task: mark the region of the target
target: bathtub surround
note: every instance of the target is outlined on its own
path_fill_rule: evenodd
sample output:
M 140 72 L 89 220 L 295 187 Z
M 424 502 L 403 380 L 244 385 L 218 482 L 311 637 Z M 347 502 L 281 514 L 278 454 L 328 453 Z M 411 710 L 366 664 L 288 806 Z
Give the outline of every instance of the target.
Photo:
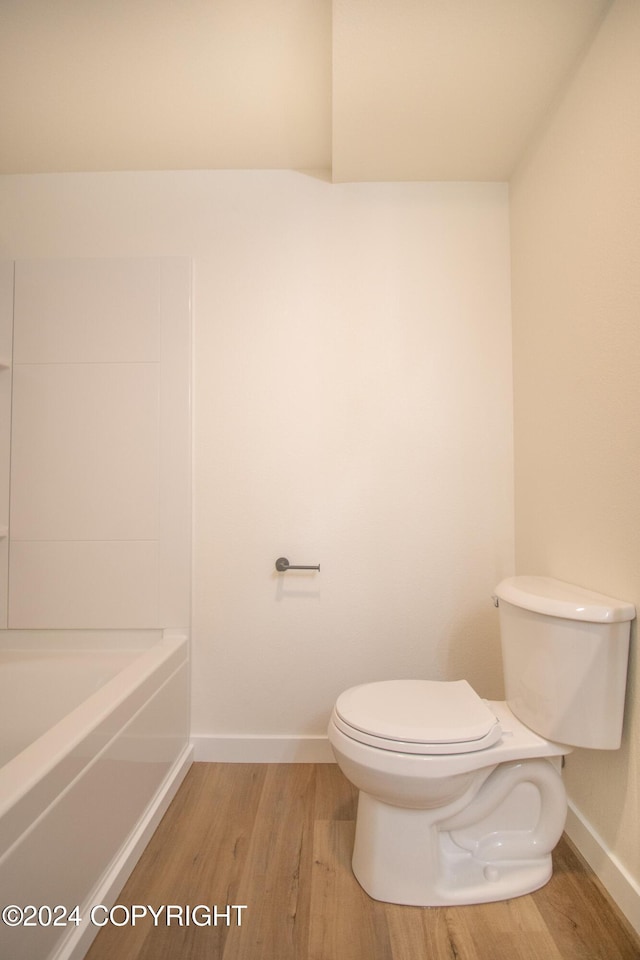
M 7 618 L 8 570 L 9 546 L 8 536 L 9 528 L 10 454 L 11 393 L 12 389 L 12 337 L 13 315 L 13 264 L 9 261 L 0 261 L 0 626 L 6 626 Z
M 14 270 L 4 263 L 0 347 L 5 343 L 12 370 L 0 369 L 4 432 L 10 423 L 10 458 L 4 449 L 3 468 L 10 462 L 10 484 L 0 483 L 0 524 L 8 503 L 9 550 L 3 552 L 2 591 L 8 590 L 8 609 L 2 624 L 11 628 L 84 628 L 179 627 L 188 624 L 190 597 L 189 484 L 190 394 L 190 262 L 186 259 L 57 259 L 17 261 Z M 12 393 L 6 393 L 12 372 Z

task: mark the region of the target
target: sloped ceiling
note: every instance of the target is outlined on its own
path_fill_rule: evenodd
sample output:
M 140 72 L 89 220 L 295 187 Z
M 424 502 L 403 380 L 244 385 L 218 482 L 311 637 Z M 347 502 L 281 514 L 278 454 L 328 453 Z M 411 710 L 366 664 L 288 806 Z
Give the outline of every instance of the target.
M 329 169 L 334 180 L 505 180 L 598 29 L 612 0 L 114 0 L 0 0 L 0 173 L 125 170 L 252 168 Z

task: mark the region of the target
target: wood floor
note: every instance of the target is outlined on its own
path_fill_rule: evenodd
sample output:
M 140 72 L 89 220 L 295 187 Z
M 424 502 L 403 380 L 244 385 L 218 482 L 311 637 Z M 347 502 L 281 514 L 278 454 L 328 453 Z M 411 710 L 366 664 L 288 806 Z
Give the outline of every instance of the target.
M 208 906 L 197 917 L 202 922 L 217 906 L 218 926 L 179 925 L 177 910 L 168 926 L 164 911 L 155 926 L 150 916 L 122 927 L 104 926 L 88 952 L 87 960 L 268 960 L 544 960 L 639 960 L 640 941 L 599 889 L 598 884 L 565 838 L 556 849 L 554 876 L 547 886 L 533 894 L 500 903 L 448 908 L 401 907 L 372 901 L 361 889 L 349 869 L 356 807 L 356 793 L 335 765 L 194 764 L 119 898 L 118 904 L 183 907 Z

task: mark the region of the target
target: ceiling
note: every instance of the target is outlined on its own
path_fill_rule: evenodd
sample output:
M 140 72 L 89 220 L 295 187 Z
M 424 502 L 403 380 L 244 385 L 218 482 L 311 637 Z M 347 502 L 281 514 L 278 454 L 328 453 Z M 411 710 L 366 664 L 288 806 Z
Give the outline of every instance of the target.
M 142 0 L 0 0 L 0 173 L 129 170 L 252 168 L 329 169 L 334 181 L 385 180 L 506 180 L 595 35 L 613 0 Z

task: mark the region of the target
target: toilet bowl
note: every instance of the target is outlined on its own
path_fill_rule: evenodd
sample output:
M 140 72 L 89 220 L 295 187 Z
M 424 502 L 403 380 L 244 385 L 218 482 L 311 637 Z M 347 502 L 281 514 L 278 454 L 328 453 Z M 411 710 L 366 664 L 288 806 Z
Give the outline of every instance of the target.
M 446 744 L 450 752 L 444 754 L 442 741 L 433 739 L 444 731 L 422 727 L 427 743 L 362 732 L 360 715 L 351 729 L 343 698 L 338 698 L 327 733 L 340 768 L 360 792 L 352 863 L 354 875 L 373 899 L 411 905 L 430 906 L 483 902 L 520 895 L 542 886 L 551 876 L 551 852 L 560 838 L 566 818 L 566 794 L 558 768 L 562 756 L 569 748 L 543 739 L 520 723 L 505 703 L 481 701 L 467 683 L 399 680 L 352 689 L 345 694 L 369 693 L 391 701 L 405 693 L 405 712 L 414 698 L 438 688 L 438 699 L 446 699 L 449 691 L 457 702 L 458 683 L 466 684 L 466 701 L 487 711 L 493 744 L 479 747 L 475 739 Z M 462 715 L 463 733 L 469 731 Z
M 527 894 L 548 882 L 552 872 L 551 854 L 564 828 L 567 805 L 561 774 L 562 757 L 576 745 L 614 749 L 620 742 L 630 619 L 636 614 L 633 606 L 545 578 L 511 578 L 498 586 L 507 701 L 484 701 L 466 681 L 391 680 L 354 686 L 337 697 L 327 733 L 340 769 L 360 791 L 352 865 L 357 881 L 372 898 L 406 905 L 435 906 L 487 902 Z

